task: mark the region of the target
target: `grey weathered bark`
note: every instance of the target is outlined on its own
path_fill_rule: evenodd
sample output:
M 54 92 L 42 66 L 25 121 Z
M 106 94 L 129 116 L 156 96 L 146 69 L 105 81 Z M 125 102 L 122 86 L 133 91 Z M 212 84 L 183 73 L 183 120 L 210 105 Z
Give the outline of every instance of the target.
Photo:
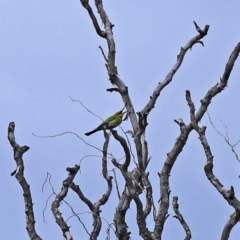
M 178 198 L 179 197 L 175 196 L 174 195 L 172 203 L 173 207 L 173 209 L 176 215 L 174 217 L 179 220 L 179 221 L 183 227 L 186 233 L 186 236 L 184 240 L 190 240 L 191 238 L 191 232 L 189 227 L 183 217 L 179 210 Z
M 59 207 L 61 203 L 67 195 L 69 189 L 75 177 L 75 176 L 80 168 L 79 164 L 74 166 L 76 167 L 70 168 L 65 169 L 69 172 L 69 176 L 64 180 L 62 185 L 61 192 L 56 196 L 54 202 L 53 200 L 51 209 L 54 216 L 57 224 L 58 224 L 62 231 L 63 235 L 64 236 L 66 240 L 73 240 L 73 238 L 70 232 L 70 229 L 63 218 L 61 212 L 59 211 Z
M 79 198 L 87 205 L 92 213 L 93 221 L 93 230 L 92 230 L 90 235 L 90 239 L 93 240 L 97 239 L 101 230 L 102 225 L 102 221 L 100 215 L 101 211 L 100 207 L 105 204 L 108 200 L 112 190 L 112 181 L 113 177 L 108 175 L 107 158 L 107 152 L 110 136 L 111 135 L 107 134 L 104 130 L 105 141 L 103 147 L 102 168 L 102 173 L 104 178 L 107 182 L 108 186 L 107 190 L 99 200 L 95 203 L 94 204 L 85 196 L 84 195 L 79 186 L 74 183 L 71 184 L 71 189 L 78 194 Z
M 182 121 L 175 121 L 179 124 L 181 132 L 172 150 L 167 154 L 167 158 L 159 175 L 160 179 L 160 194 L 159 209 L 154 218 L 155 222 L 155 226 L 153 232 L 149 231 L 146 227 L 145 219 L 148 214 L 143 214 L 142 204 L 139 198 L 143 188 L 151 189 L 146 171 L 149 160 L 148 155 L 148 146 L 145 137 L 145 133 L 147 125 L 147 117 L 150 113 L 159 97 L 161 92 L 172 80 L 174 75 L 182 64 L 186 52 L 190 49 L 197 43 L 204 45 L 201 39 L 207 35 L 209 28 L 207 24 L 203 30 L 194 22 L 195 27 L 199 34 L 194 37 L 183 47 L 182 46 L 180 52 L 177 57 L 177 61 L 164 80 L 157 85 L 149 101 L 142 111 L 136 114 L 129 95 L 127 85 L 119 78 L 115 61 L 115 42 L 113 36 L 113 25 L 110 21 L 105 11 L 101 0 L 95 0 L 95 4 L 104 26 L 104 31 L 99 29 L 99 25 L 87 1 L 80 0 L 83 6 L 87 9 L 90 16 L 93 20 L 93 24 L 99 36 L 103 37 L 107 40 L 108 50 L 107 58 L 102 50 L 106 64 L 110 81 L 118 87 L 107 89 L 111 92 L 117 92 L 121 95 L 129 114 L 133 129 L 132 135 L 134 139 L 138 162 L 136 168 L 129 173 L 128 168 L 124 168 L 126 162 L 122 165 L 113 158 L 113 164 L 121 171 L 126 183 L 125 188 L 121 196 L 115 215 L 114 220 L 116 229 L 116 233 L 119 239 L 130 239 L 130 235 L 125 218 L 126 213 L 132 200 L 135 201 L 137 209 L 137 221 L 141 237 L 145 239 L 161 239 L 162 234 L 165 222 L 168 216 L 170 190 L 169 179 L 172 168 L 179 155 L 183 149 L 188 139 L 189 134 L 194 128 L 193 121 L 187 125 Z M 222 78 L 220 82 L 209 90 L 201 102 L 201 106 L 194 118 L 197 124 L 200 121 L 207 109 L 213 97 L 222 91 L 226 87 L 230 74 L 239 51 L 237 46 L 230 58 L 228 62 Z M 153 205 L 152 192 L 148 190 L 145 213 L 149 213 Z M 114 137 L 121 143 L 125 152 L 126 160 L 128 163 L 130 160 L 130 156 L 126 150 L 125 144 L 117 138 L 113 132 Z M 133 180 L 131 182 L 131 176 Z
M 29 150 L 29 146 L 21 146 L 16 142 L 15 137 L 14 130 L 15 132 L 15 124 L 14 122 L 10 122 L 8 128 L 8 139 L 10 143 L 13 148 L 14 158 L 16 162 L 17 166 L 16 170 L 11 174 L 14 175 L 15 173 L 15 176 L 21 186 L 23 190 L 23 194 L 25 205 L 26 222 L 27 226 L 26 228 L 29 236 L 31 240 L 41 240 L 41 238 L 37 233 L 35 229 L 35 220 L 33 206 L 32 198 L 30 188 L 30 186 L 26 180 L 24 176 L 24 164 L 23 159 L 22 157 L 25 152 Z
M 162 90 L 172 82 L 174 75 L 180 67 L 188 50 L 190 49 L 197 43 L 203 44 L 202 39 L 207 35 L 210 25 L 206 25 L 203 30 L 194 22 L 198 34 L 188 41 L 181 49 L 176 62 L 163 81 L 158 83 L 145 107 L 139 112 L 135 111 L 128 91 L 128 87 L 118 75 L 117 68 L 115 64 L 115 42 L 113 36 L 113 25 L 108 17 L 101 0 L 95 0 L 95 4 L 105 30 L 101 30 L 100 26 L 89 4 L 89 0 L 79 0 L 87 11 L 93 23 L 94 28 L 99 36 L 106 39 L 109 54 L 105 55 L 101 46 L 100 48 L 104 57 L 109 78 L 114 87 L 107 89 L 110 92 L 116 92 L 120 94 L 126 107 L 132 126 L 132 135 L 134 139 L 135 148 L 137 155 L 137 163 L 135 169 L 129 169 L 130 164 L 132 159 L 131 154 L 131 149 L 127 141 L 114 130 L 111 130 L 112 135 L 121 146 L 125 155 L 125 161 L 121 164 L 113 157 L 112 162 L 121 173 L 125 181 L 125 188 L 119 198 L 114 217 L 115 233 L 118 239 L 129 240 L 131 236 L 125 217 L 130 205 L 133 200 L 137 210 L 136 221 L 139 231 L 139 235 L 144 239 L 151 240 L 162 239 L 162 235 L 165 223 L 169 215 L 170 197 L 171 192 L 170 187 L 169 180 L 172 169 L 185 145 L 192 130 L 197 130 L 206 155 L 207 161 L 204 169 L 207 177 L 211 183 L 235 210 L 235 212 L 227 223 L 222 234 L 222 240 L 228 239 L 231 229 L 239 219 L 240 209 L 240 202 L 235 196 L 234 188 L 225 189 L 220 181 L 215 176 L 213 172 L 213 157 L 205 135 L 206 127 L 200 128 L 198 124 L 204 115 L 213 98 L 223 90 L 227 85 L 232 69 L 240 51 L 240 43 L 236 46 L 227 63 L 222 77 L 219 82 L 209 90 L 201 101 L 201 106 L 195 114 L 195 108 L 191 98 L 190 92 L 186 90 L 186 97 L 190 110 L 191 123 L 185 124 L 182 119 L 174 120 L 180 126 L 180 134 L 175 143 L 172 149 L 168 154 L 160 173 L 158 173 L 160 180 L 160 187 L 158 187 L 160 193 L 158 210 L 156 211 L 152 194 L 153 188 L 148 176 L 147 167 L 150 160 L 148 154 L 148 145 L 145 135 L 148 123 L 147 118 L 153 109 L 159 97 Z M 77 165 L 73 168 L 68 168 L 69 176 L 63 183 L 61 191 L 56 197 L 52 204 L 52 211 L 58 224 L 62 231 L 65 238 L 69 240 L 73 239 L 70 232 L 69 228 L 58 209 L 61 202 L 67 195 L 69 188 L 78 194 L 79 199 L 87 205 L 92 213 L 93 221 L 93 229 L 90 234 L 90 239 L 97 239 L 101 231 L 102 223 L 100 214 L 102 205 L 106 204 L 112 191 L 112 176 L 108 176 L 107 157 L 107 152 L 110 135 L 104 131 L 105 140 L 102 152 L 102 174 L 107 183 L 107 189 L 101 198 L 95 203 L 88 199 L 82 191 L 79 185 L 76 185 L 73 180 L 80 167 Z M 29 224 L 28 228 L 29 234 L 34 232 L 34 236 L 38 237 L 34 231 L 34 219 L 31 196 L 30 192 L 29 185 L 22 180 L 24 167 L 22 159 L 22 154 L 30 148 L 26 146 L 22 147 L 15 143 L 14 132 L 14 123 L 10 123 L 8 135 L 10 142 L 14 149 L 14 156 L 17 163 L 16 177 L 24 183 L 28 195 L 24 196 L 28 200 L 28 204 L 31 208 L 28 213 L 26 212 Z M 178 208 L 177 197 L 173 197 L 173 208 L 176 214 L 176 218 L 180 221 L 186 233 L 186 239 L 191 239 L 191 232 L 183 217 L 180 213 Z M 152 210 L 155 223 L 153 230 L 148 229 L 146 220 Z M 139 195 L 145 193 L 145 205 L 144 207 Z M 83 140 L 83 139 L 73 132 L 67 132 L 73 134 Z M 30 239 L 41 239 L 40 237 Z
M 230 235 L 230 233 L 233 227 L 238 223 L 240 219 L 240 215 L 238 211 L 237 213 L 236 210 L 230 217 L 230 218 L 227 222 L 224 228 L 222 233 L 221 240 L 228 240 Z

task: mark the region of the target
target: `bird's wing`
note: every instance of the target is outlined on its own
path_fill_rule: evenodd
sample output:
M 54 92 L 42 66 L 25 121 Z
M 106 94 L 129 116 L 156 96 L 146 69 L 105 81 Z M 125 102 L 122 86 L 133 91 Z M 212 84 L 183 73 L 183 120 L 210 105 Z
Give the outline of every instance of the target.
M 116 116 L 114 116 L 114 117 L 110 122 L 109 120 L 108 126 L 114 128 L 121 124 L 122 120 L 120 117 Z
M 104 121 L 103 123 L 107 123 L 108 124 L 113 121 L 115 121 L 113 120 L 117 117 L 113 115 L 114 116 L 111 116 Z

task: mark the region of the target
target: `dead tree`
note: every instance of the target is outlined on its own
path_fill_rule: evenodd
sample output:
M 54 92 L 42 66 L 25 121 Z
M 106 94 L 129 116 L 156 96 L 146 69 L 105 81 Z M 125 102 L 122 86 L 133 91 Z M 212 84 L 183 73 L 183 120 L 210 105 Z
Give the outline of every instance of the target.
M 229 78 L 235 62 L 240 51 L 240 43 L 237 44 L 227 61 L 223 74 L 219 82 L 213 86 L 209 86 L 209 90 L 205 94 L 201 100 L 201 106 L 197 111 L 191 98 L 190 91 L 186 90 L 186 102 L 189 107 L 189 115 L 191 119 L 190 123 L 186 123 L 181 119 L 173 120 L 178 124 L 180 133 L 167 156 L 162 167 L 158 172 L 160 188 L 154 189 L 159 192 L 159 200 L 153 198 L 153 185 L 149 179 L 148 165 L 151 160 L 148 153 L 148 144 L 145 134 L 147 130 L 148 122 L 147 120 L 160 96 L 160 93 L 172 82 L 174 75 L 180 67 L 188 50 L 192 49 L 196 43 L 204 46 L 203 41 L 209 30 L 209 25 L 201 28 L 194 22 L 197 34 L 190 39 L 180 50 L 177 56 L 177 60 L 163 81 L 156 84 L 156 86 L 149 100 L 146 104 L 140 111 L 136 111 L 133 106 L 126 82 L 119 77 L 117 67 L 115 64 L 115 43 L 113 35 L 114 24 L 110 20 L 104 8 L 101 0 L 95 0 L 95 4 L 103 25 L 102 29 L 87 0 L 80 0 L 81 4 L 87 11 L 98 36 L 106 40 L 108 51 L 106 55 L 102 47 L 100 48 L 104 58 L 109 81 L 115 86 L 106 90 L 109 92 L 116 93 L 120 95 L 125 106 L 132 126 L 132 131 L 127 132 L 134 138 L 134 146 L 130 146 L 136 151 L 136 168 L 130 169 L 130 162 L 133 161 L 129 144 L 125 136 L 121 136 L 116 130 L 112 130 L 108 133 L 104 131 L 105 141 L 102 148 L 102 175 L 106 181 L 107 188 L 100 199 L 94 203 L 86 197 L 80 186 L 75 182 L 74 178 L 80 167 L 79 165 L 66 169 L 69 173 L 68 177 L 63 181 L 61 192 L 57 194 L 52 204 L 52 212 L 61 230 L 64 237 L 69 240 L 73 238 L 71 230 L 62 216 L 59 210 L 60 204 L 71 190 L 76 193 L 83 205 L 85 203 L 92 215 L 93 223 L 93 227 L 89 235 L 89 239 L 97 239 L 102 229 L 101 208 L 104 204 L 107 204 L 112 191 L 114 176 L 109 176 L 107 157 L 110 133 L 123 149 L 125 155 L 123 163 L 119 163 L 116 158 L 112 158 L 112 163 L 121 174 L 125 182 L 125 187 L 122 193 L 118 192 L 119 200 L 116 205 L 116 210 L 113 216 L 113 224 L 111 226 L 114 230 L 117 239 L 126 240 L 131 239 L 131 232 L 129 231 L 126 219 L 126 215 L 132 201 L 137 208 L 136 221 L 136 225 L 142 239 L 151 240 L 162 239 L 165 222 L 169 215 L 170 199 L 171 190 L 169 180 L 174 165 L 188 140 L 189 134 L 193 131 L 197 132 L 206 157 L 205 174 L 209 181 L 227 202 L 230 206 L 234 208 L 234 213 L 227 222 L 222 234 L 222 240 L 228 239 L 232 228 L 239 221 L 240 215 L 240 201 L 236 198 L 233 185 L 230 189 L 225 188 L 223 184 L 215 175 L 213 169 L 213 156 L 207 139 L 206 126 L 201 126 L 200 122 L 214 97 L 222 92 L 229 82 Z M 23 153 L 30 148 L 26 146 L 21 147 L 16 143 L 14 135 L 15 124 L 11 122 L 8 128 L 8 138 L 14 150 L 14 158 L 18 167 L 13 173 L 23 188 L 24 194 L 24 199 L 26 206 L 27 230 L 31 239 L 41 239 L 35 231 L 34 226 L 35 223 L 30 188 L 24 177 L 24 164 L 22 158 Z M 173 209 L 186 234 L 185 239 L 191 239 L 191 230 L 179 209 L 178 197 L 174 196 L 172 201 Z M 152 211 L 153 215 L 154 228 L 150 230 L 147 225 L 147 218 Z M 145 194 L 145 206 L 140 197 L 140 196 Z M 153 205 L 158 200 L 158 206 Z

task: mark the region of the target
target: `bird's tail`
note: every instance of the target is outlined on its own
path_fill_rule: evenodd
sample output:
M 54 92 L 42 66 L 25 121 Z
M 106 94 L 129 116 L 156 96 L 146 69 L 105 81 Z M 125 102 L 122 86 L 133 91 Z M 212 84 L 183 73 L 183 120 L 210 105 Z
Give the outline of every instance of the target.
M 101 129 L 97 128 L 91 131 L 84 134 L 87 136 L 88 136 L 100 130 Z

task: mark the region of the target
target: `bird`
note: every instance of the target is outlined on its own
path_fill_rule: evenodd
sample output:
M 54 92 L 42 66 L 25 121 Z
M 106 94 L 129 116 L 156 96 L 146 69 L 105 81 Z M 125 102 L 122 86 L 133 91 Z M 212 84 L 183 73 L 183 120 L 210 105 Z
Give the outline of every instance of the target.
M 123 115 L 127 112 L 123 112 L 124 108 L 122 110 L 117 112 L 113 115 L 108 118 L 101 124 L 96 128 L 93 130 L 84 134 L 87 136 L 88 136 L 94 133 L 99 131 L 108 129 L 112 129 L 118 126 L 122 123 L 122 119 Z

